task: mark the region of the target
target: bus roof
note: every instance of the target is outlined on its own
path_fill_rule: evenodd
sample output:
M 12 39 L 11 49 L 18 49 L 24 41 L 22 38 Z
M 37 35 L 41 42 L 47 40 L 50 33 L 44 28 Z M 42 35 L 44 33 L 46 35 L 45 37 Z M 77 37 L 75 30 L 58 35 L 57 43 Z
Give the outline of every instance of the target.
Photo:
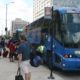
M 31 23 L 28 25 L 26 26 L 28 26 L 36 22 L 37 21 L 44 19 L 44 16 L 41 17 L 35 20 Z
M 53 10 L 56 11 L 56 10 L 60 13 L 58 14 L 70 13 L 74 13 L 72 12 L 76 13 L 80 13 L 80 8 L 75 8 L 67 7 L 63 7 L 65 8 L 60 8 Z M 44 20 L 44 23 L 49 22 L 51 21 L 47 19 L 44 19 L 44 16 L 43 16 L 39 18 L 28 25 L 26 26 L 31 26 L 35 24 L 37 24 L 41 23 L 39 24 L 43 23 Z
M 77 13 L 75 12 L 80 13 L 80 8 L 75 8 L 65 7 L 67 8 L 63 7 L 65 8 L 59 8 L 55 10 L 59 11 L 60 14 L 69 13 Z

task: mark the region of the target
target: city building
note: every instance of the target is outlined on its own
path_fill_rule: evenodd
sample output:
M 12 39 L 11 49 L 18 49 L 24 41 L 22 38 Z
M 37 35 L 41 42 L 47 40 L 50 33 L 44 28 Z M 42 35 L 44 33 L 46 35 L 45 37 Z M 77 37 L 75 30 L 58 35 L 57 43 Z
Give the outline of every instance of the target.
M 30 23 L 19 18 L 16 18 L 16 19 L 12 21 L 12 26 L 11 31 L 11 35 L 16 32 L 16 29 L 21 29 L 25 26 L 29 24 Z
M 75 7 L 80 8 L 80 0 L 65 0 L 67 1 L 63 0 L 33 0 L 33 21 L 34 21 L 39 18 L 43 16 L 44 16 L 44 8 L 47 7 L 51 7 L 53 4 L 53 7 L 54 9 L 62 7 Z
M 27 26 L 24 26 L 23 28 L 23 32 L 26 37 L 27 34 Z
M 52 5 L 52 0 L 33 0 L 33 21 L 43 16 L 44 16 L 44 7 L 51 7 Z
M 63 0 L 53 0 L 53 5 L 54 9 L 62 7 L 71 7 L 80 8 L 80 0 L 65 0 L 67 1 Z

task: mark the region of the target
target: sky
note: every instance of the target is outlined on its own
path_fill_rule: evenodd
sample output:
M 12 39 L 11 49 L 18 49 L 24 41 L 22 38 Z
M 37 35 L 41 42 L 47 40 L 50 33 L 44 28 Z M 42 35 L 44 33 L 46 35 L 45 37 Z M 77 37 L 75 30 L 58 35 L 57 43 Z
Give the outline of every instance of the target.
M 0 0 L 0 35 L 4 35 L 5 33 L 6 19 L 6 4 L 8 4 L 7 15 L 7 26 L 9 31 L 11 28 L 11 24 L 12 20 L 15 20 L 17 18 L 22 18 L 20 19 L 30 22 L 34 21 L 33 20 L 33 0 Z M 13 2 L 15 3 L 10 3 Z

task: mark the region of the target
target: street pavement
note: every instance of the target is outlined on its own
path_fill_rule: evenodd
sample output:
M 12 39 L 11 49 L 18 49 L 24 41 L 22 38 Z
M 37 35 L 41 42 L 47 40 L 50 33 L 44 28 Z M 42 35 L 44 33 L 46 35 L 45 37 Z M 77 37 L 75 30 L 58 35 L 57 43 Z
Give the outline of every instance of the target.
M 0 80 L 15 80 L 15 76 L 17 73 L 17 66 L 18 62 L 17 61 L 13 62 L 9 62 L 9 59 L 7 58 L 0 58 Z M 50 76 L 50 70 L 45 66 L 40 66 L 36 68 L 35 67 L 31 67 L 31 80 L 52 80 L 47 78 Z M 58 69 L 54 69 L 56 70 L 53 70 L 53 76 L 56 78 L 53 80 L 80 80 L 80 72 L 64 72 Z

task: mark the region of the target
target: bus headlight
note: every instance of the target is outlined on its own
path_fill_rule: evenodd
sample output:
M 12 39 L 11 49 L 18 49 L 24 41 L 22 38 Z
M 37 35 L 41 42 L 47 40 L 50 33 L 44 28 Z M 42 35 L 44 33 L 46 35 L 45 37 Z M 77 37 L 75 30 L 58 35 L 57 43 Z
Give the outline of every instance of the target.
M 67 55 L 64 55 L 65 58 L 69 58 L 69 55 L 65 54 Z
M 77 58 L 77 56 L 72 54 L 65 54 L 64 57 L 67 58 Z

